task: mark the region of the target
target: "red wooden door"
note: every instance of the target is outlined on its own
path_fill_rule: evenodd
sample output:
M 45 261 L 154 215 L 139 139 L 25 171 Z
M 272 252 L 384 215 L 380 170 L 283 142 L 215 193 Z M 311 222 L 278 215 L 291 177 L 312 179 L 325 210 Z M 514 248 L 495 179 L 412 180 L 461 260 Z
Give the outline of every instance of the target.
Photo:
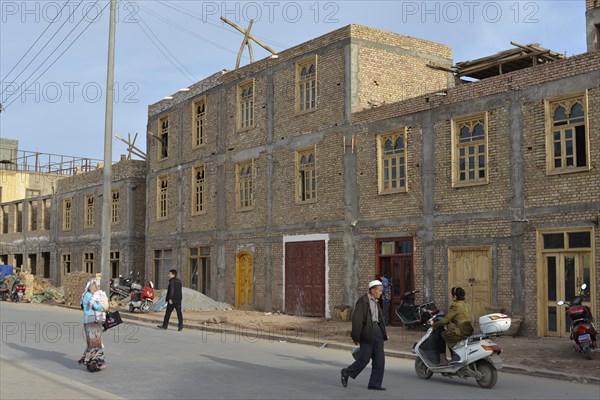
M 310 242 L 290 242 L 285 244 L 285 312 L 292 315 L 325 317 L 325 241 L 312 241 Z

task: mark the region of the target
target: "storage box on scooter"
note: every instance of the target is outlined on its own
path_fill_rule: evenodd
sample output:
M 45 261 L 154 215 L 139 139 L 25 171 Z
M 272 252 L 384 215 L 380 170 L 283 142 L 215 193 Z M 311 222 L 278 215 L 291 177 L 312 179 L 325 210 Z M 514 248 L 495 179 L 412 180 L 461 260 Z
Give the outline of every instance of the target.
M 508 331 L 511 325 L 511 318 L 507 315 L 500 313 L 493 313 L 479 317 L 479 324 L 481 333 L 486 334 L 499 334 Z

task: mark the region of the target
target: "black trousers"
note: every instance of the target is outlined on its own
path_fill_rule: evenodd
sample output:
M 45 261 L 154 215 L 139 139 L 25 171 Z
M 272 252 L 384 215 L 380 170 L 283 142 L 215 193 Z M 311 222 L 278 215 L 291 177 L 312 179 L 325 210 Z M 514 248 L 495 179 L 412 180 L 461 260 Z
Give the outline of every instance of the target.
M 181 307 L 181 302 L 173 302 L 173 304 L 171 304 L 167 303 L 167 307 L 164 318 L 163 323 L 163 327 L 166 329 L 168 326 L 170 317 L 173 310 L 175 309 L 177 313 L 178 321 L 178 329 L 182 329 L 183 327 L 183 317 Z
M 369 381 L 368 386 L 379 387 L 382 385 L 385 364 L 384 343 L 383 334 L 379 325 L 375 324 L 373 325 L 374 335 L 374 339 L 373 343 L 360 343 L 360 354 L 358 360 L 345 369 L 348 376 L 354 379 L 362 372 L 372 358 L 372 369 Z

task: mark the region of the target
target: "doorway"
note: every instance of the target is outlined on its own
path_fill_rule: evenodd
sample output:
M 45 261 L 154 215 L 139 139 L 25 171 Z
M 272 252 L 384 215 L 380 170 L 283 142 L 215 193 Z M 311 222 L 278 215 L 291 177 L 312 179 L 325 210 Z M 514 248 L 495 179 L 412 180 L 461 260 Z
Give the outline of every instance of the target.
M 33 275 L 37 275 L 37 255 L 35 254 L 28 255 L 29 272 Z
M 376 241 L 377 260 L 376 273 L 377 280 L 383 272 L 390 281 L 391 294 L 390 307 L 390 320 L 393 325 L 399 325 L 400 321 L 394 311 L 401 301 L 401 297 L 403 293 L 414 289 L 414 269 L 413 248 L 414 244 L 412 238 L 397 238 L 393 239 L 380 239 Z
M 44 278 L 49 279 L 50 277 L 50 253 L 48 252 L 44 252 L 41 254 L 42 258 L 43 270 Z
M 569 302 L 575 295 L 579 294 L 579 289 L 584 282 L 588 285 L 584 293 L 585 297 L 583 304 L 590 307 L 594 314 L 597 301 L 590 301 L 595 298 L 595 278 L 592 247 L 592 232 L 549 232 L 540 234 L 538 243 L 541 248 L 540 263 L 538 270 L 538 310 L 539 326 L 538 330 L 541 336 L 547 336 L 568 337 L 570 333 L 566 313 L 566 307 L 557 305 L 558 301 L 563 300 Z
M 253 301 L 253 255 L 247 252 L 240 252 L 236 258 L 236 284 L 235 305 L 237 309 L 244 306 L 251 306 Z
M 450 248 L 448 262 L 448 287 L 449 299 L 451 299 L 450 291 L 452 287 L 460 287 L 464 289 L 466 293 L 465 299 L 471 306 L 471 319 L 472 323 L 477 323 L 480 316 L 485 315 L 485 307 L 491 305 L 492 285 L 492 266 L 491 247 L 485 246 L 474 248 Z
M 325 274 L 326 266 L 326 241 L 309 241 L 301 242 L 285 242 L 284 276 L 285 300 L 285 312 L 292 315 L 326 317 L 326 278 Z

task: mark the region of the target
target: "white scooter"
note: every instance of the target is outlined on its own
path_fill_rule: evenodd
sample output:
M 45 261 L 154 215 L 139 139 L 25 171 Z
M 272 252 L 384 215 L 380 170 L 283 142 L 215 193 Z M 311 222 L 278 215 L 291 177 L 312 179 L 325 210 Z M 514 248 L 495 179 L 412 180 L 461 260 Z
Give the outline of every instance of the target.
M 440 354 L 445 353 L 445 343 L 441 335 L 442 329 L 434 329 L 430 327 L 422 338 L 414 345 L 413 350 L 417 356 L 415 363 L 415 370 L 419 378 L 428 379 L 435 373 L 439 373 L 447 377 L 457 376 L 465 379 L 469 377 L 475 378 L 481 388 L 491 388 L 497 383 L 497 369 L 501 368 L 501 361 L 498 356 L 501 352 L 501 348 L 490 339 L 510 329 L 511 318 L 504 314 L 496 313 L 482 316 L 479 321 L 482 334 L 473 335 L 468 338 L 457 343 L 452 350 L 452 361 L 447 364 L 440 364 Z M 439 320 L 444 316 L 436 315 L 431 319 L 435 321 Z

